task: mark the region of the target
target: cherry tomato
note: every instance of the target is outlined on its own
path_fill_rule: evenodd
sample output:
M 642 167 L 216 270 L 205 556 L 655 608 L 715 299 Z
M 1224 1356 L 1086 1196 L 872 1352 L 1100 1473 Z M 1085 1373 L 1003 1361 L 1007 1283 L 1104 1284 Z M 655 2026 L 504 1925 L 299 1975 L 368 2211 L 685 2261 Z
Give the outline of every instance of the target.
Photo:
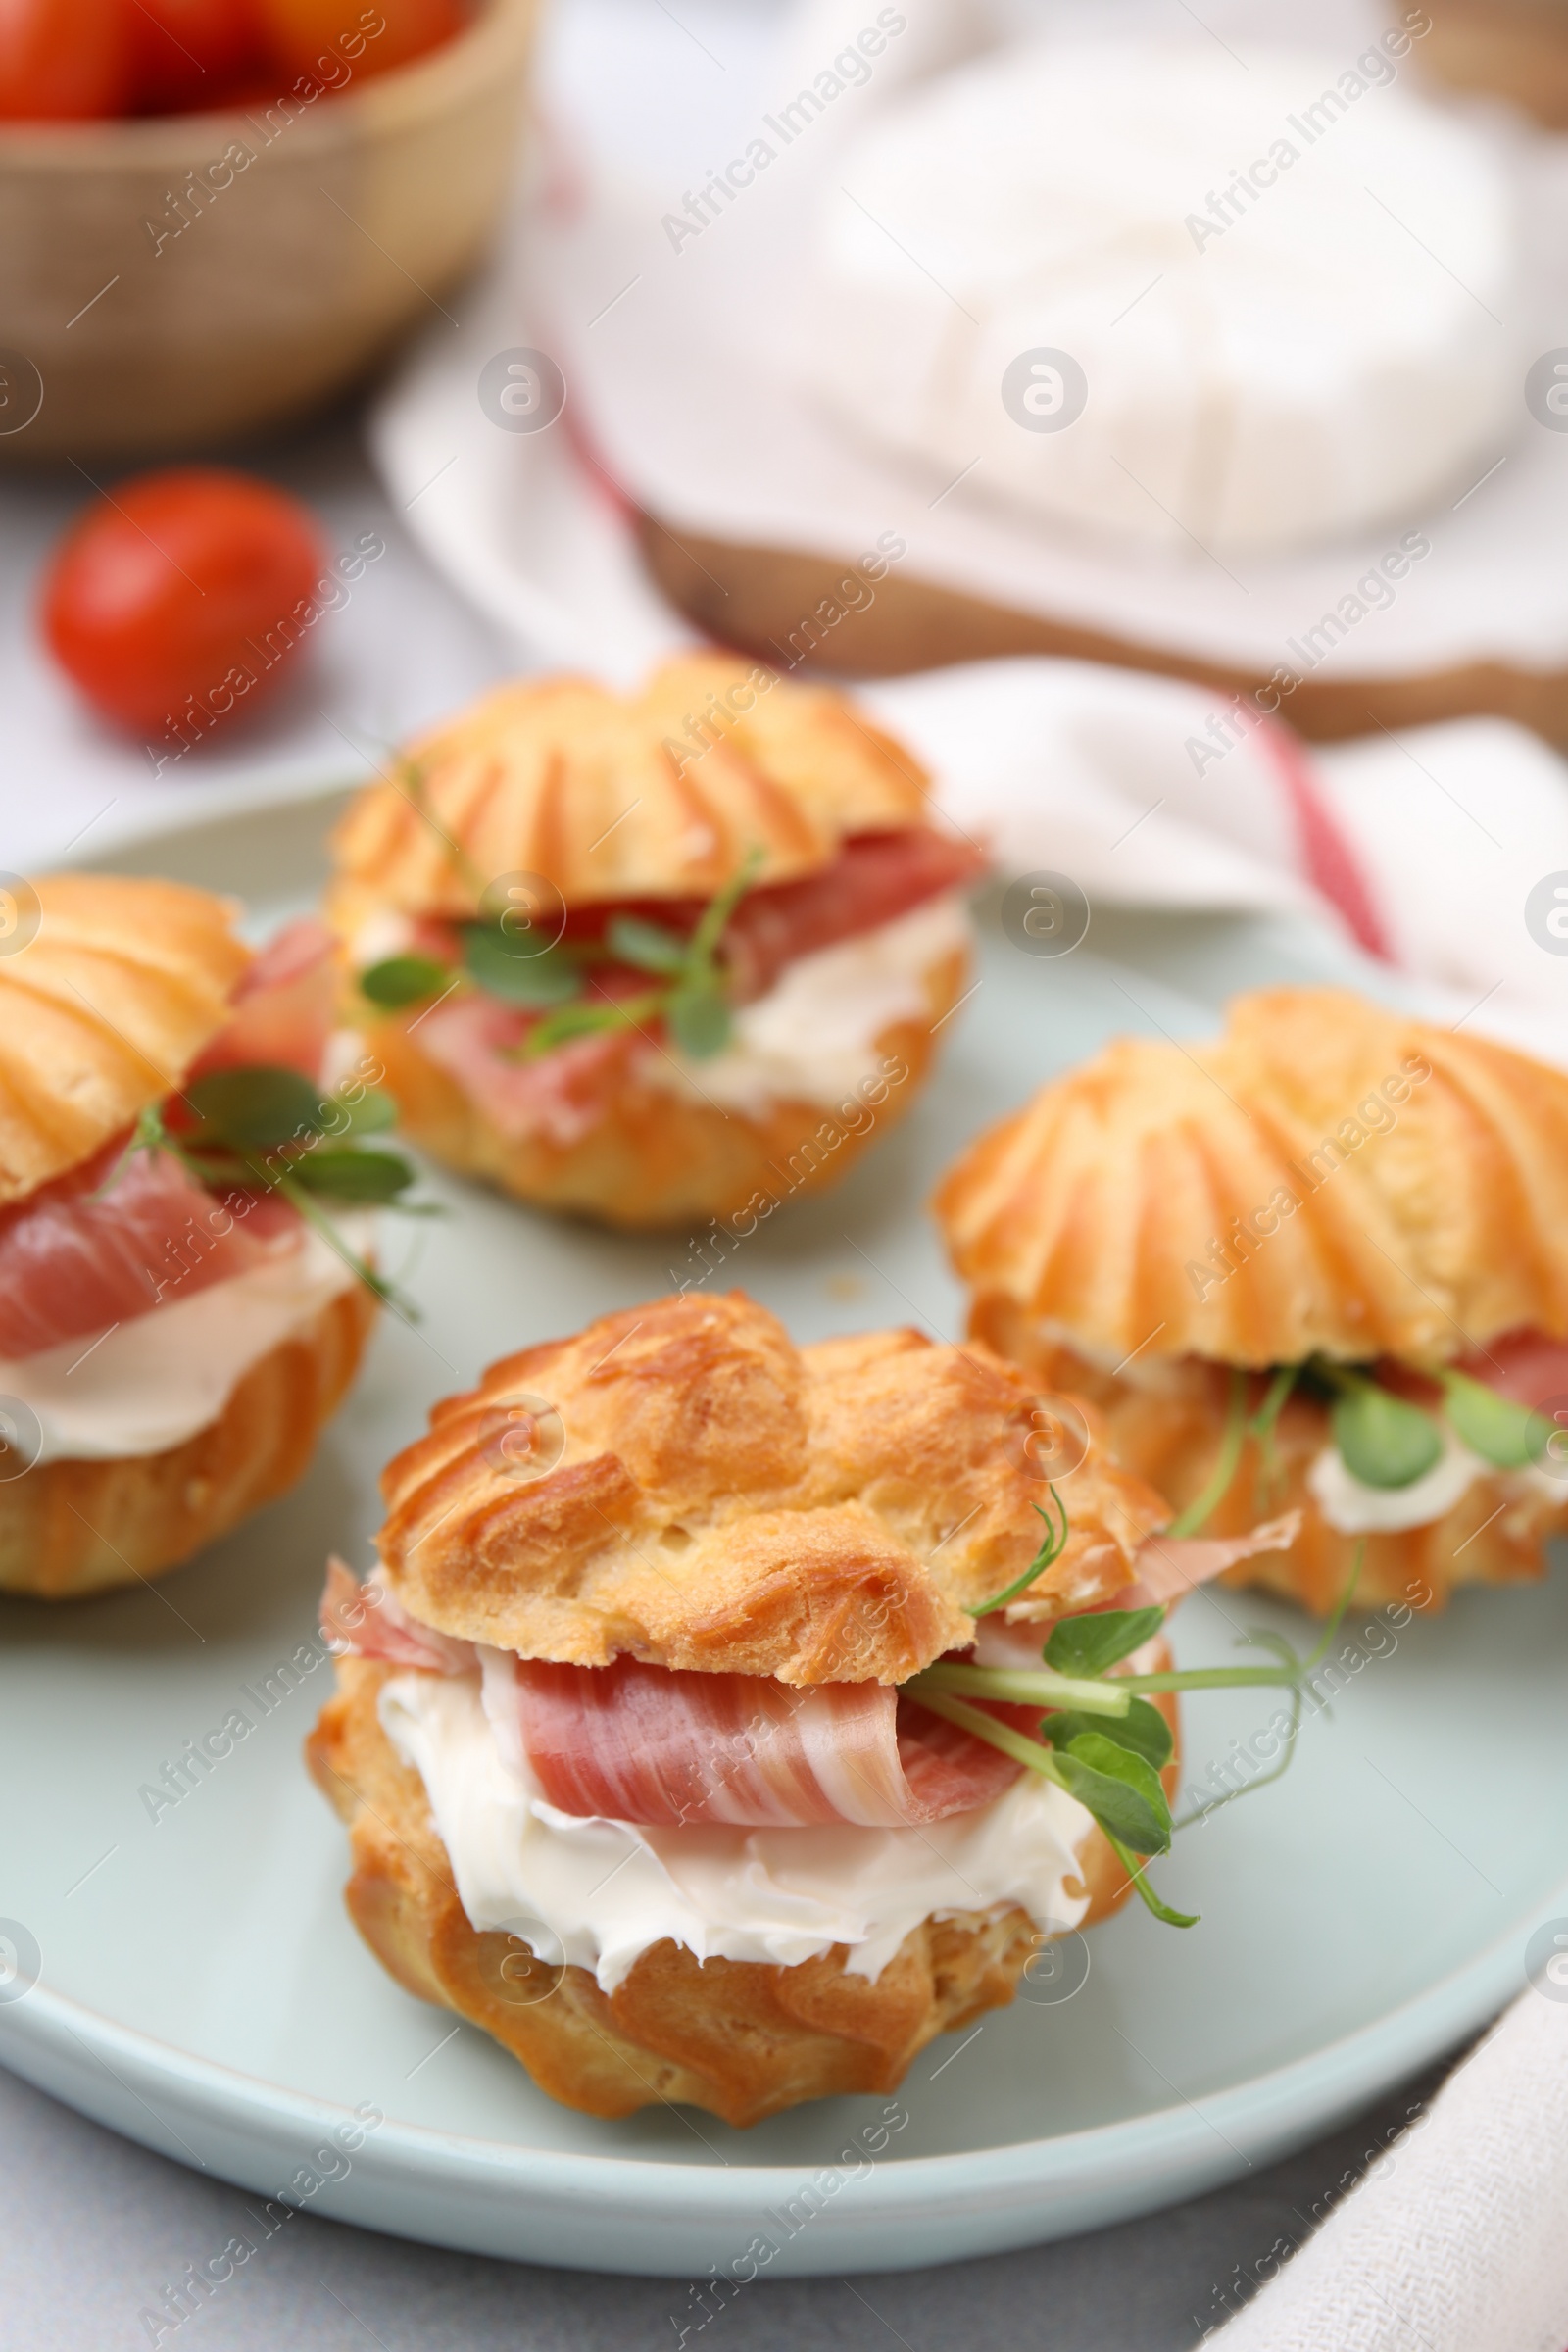
M 0 121 L 49 121 L 105 118 L 122 111 L 129 95 L 129 58 L 123 0 L 0 0 Z
M 355 79 L 370 77 L 403 65 L 445 42 L 465 27 L 469 12 L 461 0 L 258 0 L 270 52 L 279 67 L 289 73 L 312 73 L 320 57 L 335 54 L 346 61 Z
M 261 31 L 251 0 L 130 0 L 128 11 L 135 105 L 144 113 L 164 113 L 206 107 L 220 102 L 224 85 L 261 60 Z
M 326 557 L 315 518 L 298 501 L 265 482 L 233 470 L 194 466 L 154 471 L 118 484 L 73 523 L 52 559 L 43 582 L 41 625 L 53 654 L 100 714 L 175 752 L 266 697 L 312 632 L 313 596 Z

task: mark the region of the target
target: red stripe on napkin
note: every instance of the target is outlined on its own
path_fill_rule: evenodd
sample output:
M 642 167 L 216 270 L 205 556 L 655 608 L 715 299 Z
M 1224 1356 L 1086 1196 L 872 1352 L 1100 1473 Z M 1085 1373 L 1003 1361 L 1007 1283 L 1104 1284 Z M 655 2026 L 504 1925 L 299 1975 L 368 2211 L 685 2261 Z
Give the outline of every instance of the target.
M 1300 738 L 1285 724 L 1266 722 L 1258 733 L 1279 774 L 1298 829 L 1302 862 L 1312 886 L 1335 906 L 1360 946 L 1371 956 L 1391 964 L 1396 960 L 1361 863 L 1323 795 Z

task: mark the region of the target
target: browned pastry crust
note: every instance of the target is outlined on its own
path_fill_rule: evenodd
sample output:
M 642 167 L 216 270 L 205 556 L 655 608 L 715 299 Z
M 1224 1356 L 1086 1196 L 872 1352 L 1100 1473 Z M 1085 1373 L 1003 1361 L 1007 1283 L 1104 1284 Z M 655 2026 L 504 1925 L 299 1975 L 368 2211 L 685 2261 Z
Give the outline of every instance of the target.
M 1364 1544 L 1355 1590 L 1357 1605 L 1440 1609 L 1458 1585 L 1539 1580 L 1545 1538 L 1568 1529 L 1568 1482 L 1554 1497 L 1523 1475 L 1498 1471 L 1477 1479 L 1442 1519 L 1403 1531 L 1348 1537 L 1327 1523 L 1306 1484 L 1306 1471 L 1330 1439 L 1327 1408 L 1298 1395 L 1285 1405 L 1276 1427 L 1273 1476 L 1267 1474 L 1254 1440 L 1247 1441 L 1233 1484 L 1203 1526 L 1205 1536 L 1245 1535 L 1260 1520 L 1292 1509 L 1300 1513 L 1300 1529 L 1288 1550 L 1253 1556 L 1227 1573 L 1225 1582 L 1270 1590 L 1324 1616 L 1343 1593 Z M 1063 1346 L 1040 1341 L 1031 1320 L 1005 1300 L 978 1300 L 971 1324 L 976 1336 L 1026 1366 L 1042 1383 L 1079 1391 L 1098 1401 L 1116 1457 L 1159 1490 L 1178 1513 L 1201 1493 L 1217 1464 L 1225 1428 L 1228 1383 L 1224 1368 L 1192 1360 L 1160 1367 L 1157 1386 L 1135 1386 L 1109 1378 Z
M 308 1466 L 320 1431 L 354 1378 L 376 1309 L 369 1291 L 357 1282 L 323 1305 L 307 1329 L 276 1346 L 244 1374 L 216 1419 L 178 1446 L 160 1453 L 103 1460 L 61 1458 L 0 1485 L 0 1590 L 54 1599 L 79 1596 L 151 1577 L 179 1564 L 296 1483 Z
M 958 662 L 1033 654 L 1135 669 L 1212 687 L 1217 710 L 1240 696 L 1259 696 L 1309 739 L 1334 740 L 1477 714 L 1506 715 L 1557 744 L 1568 744 L 1568 668 L 1520 668 L 1498 660 L 1368 677 L 1305 677 L 1281 701 L 1276 671 L 1201 660 L 1181 646 L 1158 644 L 1007 608 L 899 570 L 879 579 L 872 599 L 858 592 L 846 607 L 839 594 L 850 565 L 830 555 L 720 540 L 692 527 L 681 517 L 639 516 L 640 551 L 656 582 L 677 608 L 709 634 L 775 662 L 780 656 L 809 671 L 864 676 L 892 675 Z M 1558 65 L 1544 119 L 1568 121 L 1568 76 Z M 1544 87 L 1538 52 L 1529 63 L 1535 104 Z M 1503 79 L 1476 74 L 1486 86 L 1504 87 Z M 1520 57 L 1507 61 L 1506 74 L 1518 77 Z
M 541 1132 L 519 1139 L 506 1136 L 460 1084 L 419 1050 L 417 1010 L 391 1016 L 368 1028 L 368 1051 L 381 1062 L 406 1134 L 460 1172 L 491 1180 L 515 1198 L 630 1228 L 683 1227 L 711 1217 L 742 1222 L 749 1233 L 781 1202 L 840 1182 L 872 1140 L 905 1116 L 923 1084 L 935 1052 L 934 1030 L 963 994 L 969 959 L 960 952 L 945 957 L 925 974 L 928 1017 L 890 1024 L 876 1039 L 870 1057 L 883 1074 L 841 1107 L 781 1100 L 758 1116 L 688 1098 L 634 1074 L 615 1083 L 594 1124 L 568 1144 Z
M 773 1676 L 789 1684 L 904 1679 L 974 1635 L 969 1611 L 1019 1578 L 1039 1548 L 1045 1486 L 1030 1451 L 1040 1425 L 1038 1392 L 1024 1373 L 984 1349 L 934 1345 L 910 1329 L 830 1340 L 797 1349 L 775 1317 L 737 1293 L 667 1298 L 598 1319 L 576 1337 L 536 1347 L 490 1366 L 477 1390 L 435 1406 L 429 1435 L 393 1459 L 381 1480 L 389 1516 L 378 1540 L 393 1592 L 415 1617 L 440 1631 L 536 1656 L 597 1666 L 623 1653 L 674 1668 Z M 1162 1499 L 1093 1444 L 1082 1465 L 1056 1480 L 1072 1525 L 1065 1549 L 1017 1605 L 1025 1614 L 1101 1606 L 1131 1580 L 1137 1545 L 1170 1518 Z
M 26 945 L 0 958 L 0 1207 L 24 1200 L 41 1185 L 80 1163 L 182 1081 L 194 1058 L 230 1017 L 231 991 L 251 960 L 251 952 L 233 933 L 234 903 L 171 882 L 69 873 L 37 880 L 38 926 Z
M 846 1947 L 794 1967 L 696 1957 L 667 1939 L 648 1949 L 610 1996 L 582 1967 L 544 1968 L 514 1936 L 473 1930 L 462 1908 L 419 1776 L 397 1756 L 379 1724 L 375 1699 L 394 1668 L 343 1657 L 337 1689 L 305 1747 L 312 1774 L 350 1828 L 355 1868 L 345 1895 L 349 1911 L 371 1949 L 404 1989 L 475 2022 L 517 2058 L 548 2096 L 608 2120 L 656 2102 L 696 2105 L 740 2128 L 805 2100 L 838 2094 L 891 2091 L 927 2041 L 1011 2000 L 1037 1934 L 1023 1910 L 928 1920 L 910 1934 L 875 1982 L 845 1972 Z M 1086 1927 L 1116 1910 L 1130 1891 L 1125 1875 L 1097 1827 L 1080 1848 L 1080 1877 L 1092 1899 Z
M 721 655 L 693 655 L 665 665 L 639 696 L 623 698 L 585 678 L 560 677 L 504 686 L 409 748 L 404 779 L 376 782 L 356 800 L 333 836 L 337 873 L 327 898 L 327 915 L 346 938 L 376 910 L 460 917 L 477 913 L 480 887 L 508 873 L 542 874 L 571 906 L 657 897 L 710 897 L 754 856 L 758 883 L 781 882 L 825 865 L 849 834 L 907 828 L 925 822 L 928 779 L 909 758 L 831 689 L 789 685 L 773 670 Z
M 1334 989 L 1271 989 L 1233 1000 L 1222 1039 L 1189 1049 L 1160 1040 L 1120 1038 L 967 1147 L 934 1201 L 955 1264 L 979 1300 L 1003 1300 L 1049 1324 L 1092 1361 L 1152 1363 L 1188 1354 L 1255 1368 L 1322 1354 L 1352 1361 L 1389 1353 L 1415 1365 L 1444 1363 L 1514 1328 L 1568 1336 L 1568 1075 L 1475 1035 L 1433 1026 Z

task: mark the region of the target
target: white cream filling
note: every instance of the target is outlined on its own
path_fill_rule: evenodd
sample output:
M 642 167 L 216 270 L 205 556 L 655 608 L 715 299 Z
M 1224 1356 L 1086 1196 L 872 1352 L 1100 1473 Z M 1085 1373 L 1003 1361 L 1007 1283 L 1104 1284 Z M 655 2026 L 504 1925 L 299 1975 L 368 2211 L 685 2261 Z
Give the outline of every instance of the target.
M 1385 1489 L 1366 1485 L 1350 1472 L 1337 1448 L 1329 1445 L 1314 1458 L 1306 1474 L 1306 1484 L 1328 1525 L 1344 1535 L 1400 1531 L 1438 1521 L 1453 1507 L 1476 1479 L 1490 1475 L 1490 1465 L 1464 1446 L 1446 1425 L 1440 1425 L 1444 1451 L 1430 1471 L 1404 1487 Z
M 644 1950 L 668 1937 L 705 1960 L 711 1957 L 793 1966 L 846 1944 L 849 1972 L 875 1980 L 910 1931 L 929 1916 L 999 1912 L 1017 1904 L 1043 1929 L 1075 1927 L 1088 1908 L 1087 1891 L 1078 1890 L 1076 1850 L 1094 1825 L 1088 1811 L 1061 1789 L 1027 1771 L 992 1804 L 919 1829 L 876 1830 L 847 1825 L 778 1830 L 697 1824 L 664 1830 L 564 1813 L 546 1800 L 514 1742 L 507 1759 L 483 1708 L 479 1678 L 408 1672 L 386 1683 L 379 1697 L 380 1721 L 399 1755 L 420 1774 L 466 1916 L 475 1929 L 517 1933 L 543 1957 L 591 1969 L 605 1991 L 614 1991 Z
M 731 1043 L 722 1054 L 698 1062 L 675 1053 L 649 1054 L 641 1075 L 656 1087 L 756 1115 L 777 1100 L 836 1105 L 881 1075 L 875 1040 L 889 1025 L 928 1015 L 925 974 L 943 958 L 968 946 L 971 934 L 963 894 L 950 891 L 872 930 L 791 961 L 770 991 L 735 1013 Z
M 385 907 L 369 915 L 355 934 L 350 946 L 349 959 L 354 969 L 362 970 L 409 952 L 416 936 L 416 924 L 407 913 Z
M 270 1350 L 310 1323 L 324 1305 L 358 1278 L 319 1235 L 306 1229 L 297 1249 L 112 1327 L 102 1336 L 83 1335 L 20 1360 L 0 1360 L 0 1393 L 31 1409 L 42 1432 L 41 1463 L 61 1458 L 102 1459 L 152 1454 L 178 1445 L 218 1418 L 243 1375 Z M 334 1218 L 346 1249 L 361 1255 L 374 1241 L 375 1211 L 356 1210 Z

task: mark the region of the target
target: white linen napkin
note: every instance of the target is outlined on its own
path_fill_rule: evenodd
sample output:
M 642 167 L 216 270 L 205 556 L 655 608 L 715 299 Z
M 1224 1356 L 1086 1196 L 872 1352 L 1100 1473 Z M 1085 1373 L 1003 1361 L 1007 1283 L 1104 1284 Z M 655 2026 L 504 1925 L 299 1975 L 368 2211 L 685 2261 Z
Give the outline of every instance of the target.
M 1527 1991 L 1448 2080 L 1429 2110 L 1377 2163 L 1330 2218 L 1237 2318 L 1205 2339 L 1220 2352 L 1560 2352 L 1568 2338 L 1568 1997 Z
M 1373 956 L 1425 986 L 1434 1010 L 1560 1060 L 1568 1057 L 1568 763 L 1524 728 L 1483 717 L 1329 746 L 1305 744 L 1278 721 L 1242 714 L 1218 693 L 1134 673 L 1033 657 L 952 667 L 858 688 L 860 700 L 932 769 L 938 810 L 964 831 L 987 838 L 1004 870 L 1065 872 L 1092 904 L 1317 913 Z

